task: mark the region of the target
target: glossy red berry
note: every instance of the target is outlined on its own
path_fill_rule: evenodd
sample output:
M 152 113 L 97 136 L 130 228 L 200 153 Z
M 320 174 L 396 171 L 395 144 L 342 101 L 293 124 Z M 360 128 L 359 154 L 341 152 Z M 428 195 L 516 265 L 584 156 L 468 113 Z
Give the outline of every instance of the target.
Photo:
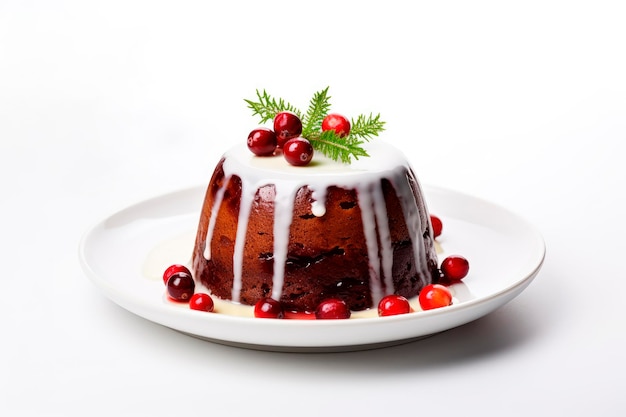
M 277 139 L 277 145 L 280 149 L 290 139 L 297 137 L 302 133 L 302 122 L 294 112 L 284 111 L 279 113 L 274 117 L 273 126 Z
M 277 146 L 277 141 L 276 134 L 270 129 L 261 127 L 253 130 L 248 136 L 247 143 L 249 150 L 258 156 L 269 156 L 273 154 Z
M 346 303 L 342 299 L 331 298 L 321 302 L 316 309 L 315 313 L 316 319 L 347 319 L 351 317 L 351 312 Z
M 284 316 L 284 312 L 282 306 L 280 302 L 271 298 L 265 298 L 260 300 L 255 304 L 254 309 L 254 316 L 258 318 L 271 318 L 282 319 Z
M 346 137 L 350 132 L 351 125 L 349 120 L 345 116 L 338 114 L 329 114 L 322 120 L 322 130 L 325 131 L 333 130 L 341 137 Z
M 423 310 L 427 310 L 449 306 L 452 302 L 452 294 L 448 288 L 440 284 L 431 284 L 424 287 L 419 294 L 418 298 L 420 306 Z
M 461 280 L 466 277 L 469 271 L 469 263 L 467 259 L 462 256 L 458 255 L 452 255 L 447 257 L 442 261 L 441 266 L 441 271 L 443 275 L 444 279 L 451 281 L 456 281 Z
M 303 166 L 309 164 L 313 157 L 313 148 L 310 142 L 306 138 L 299 137 L 288 140 L 283 147 L 283 153 L 285 158 L 291 165 L 298 166 Z
M 440 218 L 436 216 L 431 214 L 430 217 L 433 233 L 433 237 L 436 238 L 441 235 L 443 227 L 443 226 L 442 222 Z
M 191 297 L 189 301 L 189 305 L 191 309 L 201 311 L 208 312 L 212 312 L 214 309 L 214 304 L 213 300 L 209 294 L 203 293 L 196 293 Z
M 167 282 L 167 291 L 169 296 L 173 299 L 177 301 L 187 301 L 191 298 L 194 293 L 195 288 L 195 284 L 193 279 L 190 274 L 183 272 L 176 272 L 170 276 Z
M 167 284 L 168 279 L 175 273 L 179 272 L 183 272 L 187 274 L 192 275 L 190 271 L 186 266 L 179 264 L 174 264 L 170 266 L 164 271 L 163 278 L 164 283 Z
M 409 313 L 411 311 L 411 307 L 408 300 L 404 297 L 396 294 L 392 294 L 386 296 L 381 299 L 378 305 L 378 315 L 382 317 Z

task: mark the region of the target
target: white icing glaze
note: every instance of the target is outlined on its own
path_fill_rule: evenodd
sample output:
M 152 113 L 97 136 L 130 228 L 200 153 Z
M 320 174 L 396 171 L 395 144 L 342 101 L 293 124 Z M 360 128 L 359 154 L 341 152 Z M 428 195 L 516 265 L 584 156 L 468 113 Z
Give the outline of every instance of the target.
M 223 186 L 218 190 L 216 195 L 214 204 L 212 208 L 212 213 L 217 213 L 221 205 L 226 188 L 228 184 L 229 178 L 226 178 Z M 207 232 L 207 236 L 212 236 L 216 221 L 217 217 L 216 215 L 210 217 L 210 219 Z M 211 258 L 211 253 L 210 238 L 205 242 L 205 246 L 204 255 L 205 259 L 210 260 Z
M 327 189 L 331 186 L 357 190 L 359 206 L 361 211 L 368 252 L 370 276 L 370 286 L 373 300 L 376 304 L 385 293 L 393 292 L 392 268 L 393 264 L 393 253 L 385 202 L 380 178 L 387 178 L 394 187 L 400 200 L 409 230 L 421 230 L 421 221 L 412 190 L 407 184 L 406 174 L 412 172 L 403 154 L 397 149 L 378 140 L 365 146 L 370 156 L 345 164 L 333 161 L 320 154 L 315 155 L 312 163 L 303 167 L 290 166 L 282 156 L 259 157 L 252 154 L 244 144 L 233 148 L 224 155 L 223 167 L 225 178 L 223 186 L 217 193 L 206 235 L 205 258 L 210 260 L 210 246 L 218 210 L 221 204 L 225 188 L 233 174 L 241 179 L 242 194 L 233 260 L 233 277 L 232 300 L 238 302 L 240 296 L 244 247 L 248 220 L 257 189 L 273 183 L 276 191 L 274 206 L 274 271 L 271 298 L 279 299 L 282 292 L 293 208 L 296 192 L 305 185 L 312 191 L 312 213 L 318 217 L 324 215 Z M 426 254 L 417 235 L 412 241 L 417 266 L 422 274 L 427 274 Z

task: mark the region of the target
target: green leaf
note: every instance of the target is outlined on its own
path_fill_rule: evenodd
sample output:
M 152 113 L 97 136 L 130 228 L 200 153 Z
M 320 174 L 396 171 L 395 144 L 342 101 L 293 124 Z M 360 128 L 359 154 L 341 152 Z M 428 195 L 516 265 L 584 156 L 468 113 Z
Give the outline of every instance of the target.
M 310 135 L 307 139 L 309 139 L 314 149 L 321 152 L 328 157 L 336 161 L 339 160 L 344 163 L 349 163 L 353 156 L 356 160 L 361 156 L 367 157 L 369 156 L 365 150 L 361 147 L 363 141 L 353 138 L 349 139 L 345 137 L 341 137 L 331 130 L 330 131 L 316 132 Z
M 290 111 L 296 114 L 302 120 L 302 116 L 300 111 L 292 105 L 282 99 L 277 100 L 271 97 L 264 89 L 262 93 L 258 90 L 256 90 L 258 101 L 255 101 L 244 99 L 248 106 L 253 111 L 253 115 L 260 115 L 262 124 L 270 120 L 273 120 L 277 113 L 284 111 Z
M 380 118 L 380 114 L 359 115 L 356 119 L 352 119 L 350 134 L 342 138 L 333 131 L 322 131 L 321 126 L 323 119 L 330 111 L 330 98 L 328 94 L 329 86 L 322 90 L 315 93 L 310 101 L 306 114 L 303 116 L 301 111 L 281 98 L 277 99 L 268 94 L 265 90 L 261 91 L 256 90 L 257 100 L 244 99 L 255 116 L 260 116 L 260 123 L 262 124 L 274 119 L 277 113 L 284 111 L 291 111 L 299 117 L 303 124 L 302 136 L 309 140 L 315 150 L 321 152 L 331 159 L 349 164 L 351 160 L 369 156 L 361 144 L 370 140 L 384 130 L 384 123 Z
M 331 106 L 329 101 L 330 97 L 328 94 L 329 87 L 326 87 L 326 89 L 316 92 L 311 100 L 306 114 L 303 120 L 303 129 L 302 136 L 305 137 L 316 131 L 320 131 L 322 122 L 324 118 L 328 113 Z
M 363 139 L 368 141 L 371 140 L 372 136 L 378 136 L 379 133 L 384 130 L 384 126 L 385 122 L 380 120 L 380 114 L 373 116 L 370 112 L 370 116 L 359 115 L 356 120 L 352 119 L 351 124 L 350 136 L 355 136 Z

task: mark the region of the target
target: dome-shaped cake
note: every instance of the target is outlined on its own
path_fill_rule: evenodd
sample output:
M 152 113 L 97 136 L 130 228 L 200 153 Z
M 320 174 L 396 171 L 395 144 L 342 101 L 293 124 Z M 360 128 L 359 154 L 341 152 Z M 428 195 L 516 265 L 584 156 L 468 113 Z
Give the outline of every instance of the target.
M 252 154 L 244 145 L 233 148 L 225 154 L 216 167 L 207 189 L 198 228 L 192 262 L 194 277 L 210 290 L 213 296 L 252 306 L 261 298 L 270 297 L 280 300 L 285 310 L 313 311 L 323 299 L 339 297 L 354 311 L 375 307 L 384 295 L 395 293 L 409 298 L 417 295 L 422 287 L 432 282 L 437 270 L 437 260 L 429 215 L 418 179 L 400 151 L 384 143 L 367 143 L 369 156 L 344 165 L 317 154 L 312 163 L 304 168 L 291 166 L 281 157 L 259 157 Z

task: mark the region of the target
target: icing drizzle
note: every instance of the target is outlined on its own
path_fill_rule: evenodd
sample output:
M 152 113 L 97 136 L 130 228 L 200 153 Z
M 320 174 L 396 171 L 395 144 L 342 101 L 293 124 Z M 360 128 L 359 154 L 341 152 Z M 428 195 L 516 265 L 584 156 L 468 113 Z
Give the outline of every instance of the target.
M 415 177 L 403 155 L 396 149 L 379 142 L 375 145 L 369 144 L 368 151 L 372 157 L 345 165 L 316 154 L 315 163 L 305 167 L 292 167 L 281 157 L 256 157 L 244 146 L 235 147 L 225 154 L 223 166 L 225 180 L 216 194 L 207 229 L 204 256 L 208 261 L 211 257 L 210 244 L 212 240 L 217 214 L 222 203 L 225 190 L 233 175 L 241 178 L 241 197 L 233 260 L 233 276 L 232 301 L 239 302 L 242 280 L 243 256 L 249 217 L 257 190 L 265 185 L 274 184 L 275 192 L 273 232 L 274 236 L 273 249 L 274 262 L 271 298 L 280 299 L 284 281 L 290 230 L 296 193 L 305 185 L 312 191 L 311 212 L 318 217 L 325 215 L 327 187 L 334 186 L 356 190 L 361 213 L 369 260 L 369 280 L 372 299 L 377 303 L 384 294 L 393 292 L 393 251 L 381 179 L 386 178 L 392 184 L 400 201 L 408 230 L 421 230 L 422 219 L 418 210 L 412 188 L 407 184 L 407 175 Z M 412 239 L 416 265 L 420 276 L 427 274 L 426 255 L 419 235 Z

